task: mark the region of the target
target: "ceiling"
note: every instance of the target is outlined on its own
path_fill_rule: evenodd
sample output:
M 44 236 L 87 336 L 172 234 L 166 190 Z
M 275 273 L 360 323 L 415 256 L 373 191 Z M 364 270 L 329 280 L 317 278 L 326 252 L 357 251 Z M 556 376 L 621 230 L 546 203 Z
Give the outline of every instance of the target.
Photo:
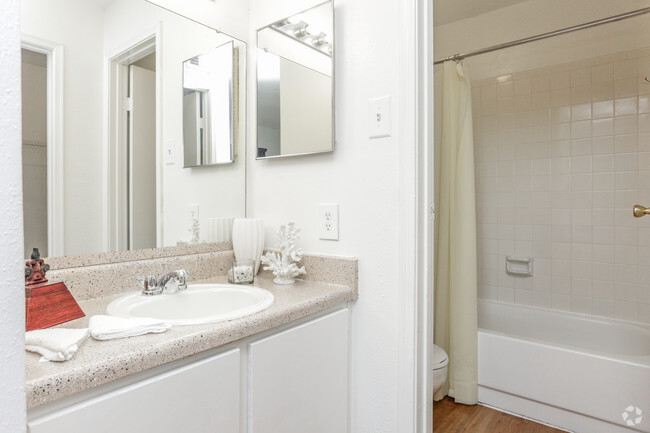
M 498 9 L 520 3 L 527 0 L 433 0 L 434 10 L 434 26 L 441 25 L 456 21 L 473 17 Z

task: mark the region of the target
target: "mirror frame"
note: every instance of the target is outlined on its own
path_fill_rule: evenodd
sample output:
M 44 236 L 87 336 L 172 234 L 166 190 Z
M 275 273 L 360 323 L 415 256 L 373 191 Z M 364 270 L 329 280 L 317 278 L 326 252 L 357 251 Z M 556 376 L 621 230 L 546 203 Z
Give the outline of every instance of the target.
M 328 0 L 317 4 L 307 9 L 298 11 L 290 15 L 275 21 L 257 29 L 255 35 L 255 50 L 256 54 L 255 69 L 255 83 L 256 107 L 255 134 L 256 132 L 255 144 L 256 160 L 263 160 L 310 155 L 327 154 L 334 152 L 336 143 L 336 122 L 335 118 L 336 84 L 336 29 L 336 22 L 335 15 L 334 0 Z M 257 153 L 259 148 L 259 130 L 258 125 L 259 101 L 258 97 L 259 69 L 259 64 L 257 61 L 257 52 L 260 48 L 258 44 L 259 39 L 258 35 L 260 31 L 271 27 L 275 23 L 328 3 L 330 3 L 330 7 L 332 19 L 332 50 L 331 57 L 332 67 L 331 102 L 331 148 L 328 150 L 309 152 L 276 155 L 259 157 Z M 301 41 L 297 41 L 303 44 L 305 44 Z

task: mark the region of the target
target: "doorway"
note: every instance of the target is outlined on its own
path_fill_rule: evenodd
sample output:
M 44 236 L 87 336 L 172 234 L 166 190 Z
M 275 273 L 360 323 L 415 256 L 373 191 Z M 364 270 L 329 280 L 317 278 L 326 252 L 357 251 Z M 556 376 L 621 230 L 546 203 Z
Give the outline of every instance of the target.
M 105 242 L 109 251 L 119 251 L 150 248 L 155 248 L 159 245 L 160 221 L 159 208 L 160 204 L 158 183 L 160 179 L 158 143 L 160 121 L 157 106 L 159 91 L 158 60 L 156 54 L 156 34 L 143 39 L 139 44 L 124 48 L 108 59 L 108 133 L 105 185 L 105 198 L 107 225 Z
M 21 56 L 22 132 L 23 213 L 24 233 L 24 257 L 29 258 L 33 247 L 37 247 L 44 257 L 48 257 L 48 208 L 47 185 L 47 79 L 48 71 L 46 54 L 22 48 Z

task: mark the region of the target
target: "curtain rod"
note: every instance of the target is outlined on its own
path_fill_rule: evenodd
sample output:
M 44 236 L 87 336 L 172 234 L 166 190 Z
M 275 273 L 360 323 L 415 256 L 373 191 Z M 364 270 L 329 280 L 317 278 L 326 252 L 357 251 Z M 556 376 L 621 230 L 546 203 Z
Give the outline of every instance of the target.
M 459 61 L 465 58 L 495 51 L 556 36 L 597 26 L 630 18 L 645 14 L 650 13 L 650 7 L 644 8 L 621 14 L 562 29 L 549 32 L 538 35 L 504 43 L 481 49 L 464 53 L 457 54 L 440 59 L 434 61 L 434 65 L 440 64 L 450 60 Z

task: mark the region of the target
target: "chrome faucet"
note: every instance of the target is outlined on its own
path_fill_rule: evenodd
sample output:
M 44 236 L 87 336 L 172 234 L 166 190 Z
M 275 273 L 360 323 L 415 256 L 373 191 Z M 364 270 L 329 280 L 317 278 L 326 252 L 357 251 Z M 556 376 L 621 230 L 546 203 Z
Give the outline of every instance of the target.
M 187 289 L 187 279 L 190 273 L 186 270 L 177 270 L 172 272 L 166 273 L 164 270 L 164 275 L 159 279 L 152 275 L 139 277 L 136 280 L 138 284 L 142 287 L 142 295 L 149 295 L 172 294 Z

